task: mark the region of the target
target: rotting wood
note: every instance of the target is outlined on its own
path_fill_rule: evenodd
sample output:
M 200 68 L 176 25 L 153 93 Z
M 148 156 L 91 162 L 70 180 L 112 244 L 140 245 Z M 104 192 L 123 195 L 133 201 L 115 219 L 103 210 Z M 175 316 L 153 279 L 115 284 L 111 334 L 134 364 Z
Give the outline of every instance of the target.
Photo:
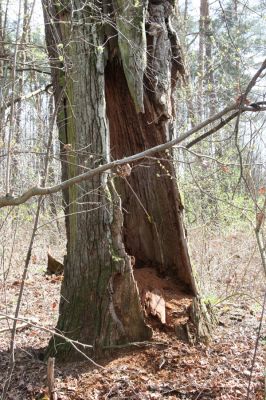
M 144 306 L 147 314 L 150 314 L 158 318 L 162 324 L 166 324 L 166 304 L 162 294 L 158 289 L 155 289 L 151 291 L 147 291 L 145 294 Z
M 51 254 L 47 253 L 48 260 L 47 261 L 47 273 L 50 274 L 54 274 L 59 275 L 63 273 L 64 269 L 64 265 L 53 257 L 52 258 Z
M 49 394 L 49 399 L 52 400 L 57 400 L 57 394 L 55 390 L 54 378 L 54 374 L 55 358 L 51 357 L 49 357 L 47 365 L 47 382 Z
M 146 326 L 131 265 L 131 258 L 123 247 L 122 235 L 120 231 L 123 220 L 119 198 L 115 193 L 109 180 L 111 172 L 107 169 L 105 174 L 93 174 L 92 179 L 79 181 L 79 185 L 63 187 L 63 195 L 66 207 L 67 256 L 64 262 L 64 280 L 62 284 L 57 330 L 66 332 L 70 339 L 79 340 L 92 346 L 84 349 L 84 353 L 96 356 L 102 356 L 103 348 L 128 341 L 145 340 L 151 338 L 151 330 Z M 62 143 L 61 150 L 63 180 L 74 179 L 82 170 L 83 164 L 91 171 L 110 161 L 110 148 L 105 96 L 104 75 L 106 55 L 101 49 L 104 39 L 102 26 L 98 25 L 80 0 L 76 0 L 67 7 L 43 0 L 46 22 L 46 36 L 51 59 L 56 60 L 60 69 L 62 64 L 55 49 L 63 45 L 65 58 L 74 68 L 68 68 L 69 64 L 65 63 L 64 70 L 52 70 L 54 91 L 56 99 L 62 85 L 66 85 L 66 90 L 58 117 L 59 135 Z M 45 358 L 56 354 L 57 358 L 73 360 L 80 357 L 66 340 L 56 337 L 51 340 Z M 70 23 L 73 14 L 81 20 L 85 17 L 93 23 L 78 25 L 72 31 Z M 51 16 L 67 23 L 61 24 L 50 24 Z M 74 166 L 65 162 L 74 156 Z M 79 147 L 88 151 L 74 152 Z M 70 150 L 66 152 L 66 146 L 71 145 Z M 75 7 L 74 14 L 70 7 Z M 65 42 L 70 45 L 64 47 Z M 112 167 L 120 165 L 115 163 Z

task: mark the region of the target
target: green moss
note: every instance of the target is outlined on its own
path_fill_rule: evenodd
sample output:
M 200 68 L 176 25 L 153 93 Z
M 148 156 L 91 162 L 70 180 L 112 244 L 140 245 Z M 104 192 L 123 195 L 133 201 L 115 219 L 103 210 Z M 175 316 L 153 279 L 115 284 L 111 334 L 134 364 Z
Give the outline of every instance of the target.
M 120 262 L 120 261 L 124 260 L 124 258 L 117 256 L 119 255 L 112 254 L 112 261 L 116 262 Z
M 63 88 L 65 84 L 65 75 L 63 71 L 60 71 L 59 78 L 59 85 Z
M 112 248 L 111 251 L 112 270 L 113 269 L 115 271 L 120 273 L 124 271 L 125 264 L 125 260 L 124 257 L 119 256 L 116 251 Z
M 75 292 L 75 296 L 71 298 L 71 301 L 67 304 L 67 308 L 66 312 L 60 314 L 58 322 L 56 329 L 60 332 L 69 332 L 68 336 L 73 340 L 79 340 L 80 338 L 81 321 L 83 321 L 83 317 L 85 310 L 84 299 L 89 288 L 84 286 L 80 288 L 80 290 Z M 76 351 L 70 343 L 67 338 L 65 339 L 57 336 L 53 336 L 50 340 L 49 344 L 46 350 L 45 356 L 46 360 L 49 356 L 56 356 L 59 360 L 69 359 L 69 355 L 72 351 L 73 355 Z

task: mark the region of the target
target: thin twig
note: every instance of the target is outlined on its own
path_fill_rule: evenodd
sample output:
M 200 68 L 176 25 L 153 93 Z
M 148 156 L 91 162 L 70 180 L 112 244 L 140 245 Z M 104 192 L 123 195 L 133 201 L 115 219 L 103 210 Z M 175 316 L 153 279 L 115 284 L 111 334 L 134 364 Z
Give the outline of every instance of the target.
M 252 360 L 251 370 L 250 372 L 249 381 L 248 385 L 247 396 L 246 400 L 249 400 L 250 398 L 251 385 L 252 377 L 253 372 L 255 363 L 256 356 L 259 343 L 260 336 L 262 327 L 262 323 L 265 309 L 266 301 L 266 293 L 265 291 L 263 304 L 260 320 L 259 327 L 256 340 L 254 354 Z
M 7 378 L 5 382 L 2 395 L 2 399 L 5 400 L 7 394 L 9 389 L 13 372 L 15 365 L 15 341 L 16 335 L 17 319 L 19 315 L 24 289 L 26 279 L 31 258 L 31 255 L 36 233 L 38 228 L 39 218 L 43 198 L 39 196 L 37 207 L 33 228 L 29 245 L 24 266 L 18 298 L 15 311 L 15 318 L 13 321 L 13 325 L 11 334 L 10 347 L 10 357 L 8 366 L 7 371 Z M 46 181 L 48 173 L 49 159 L 50 150 L 52 142 L 53 132 L 53 127 L 55 123 L 58 109 L 65 88 L 63 88 L 59 97 L 59 100 L 55 108 L 53 118 L 53 122 L 51 125 L 49 134 L 47 147 L 45 160 L 44 171 L 43 185 L 45 186 Z
M 168 344 L 164 342 L 156 342 L 148 341 L 145 341 L 141 342 L 131 342 L 119 345 L 115 345 L 105 346 L 102 348 L 107 349 L 117 349 L 131 347 L 138 347 L 157 346 L 163 346 L 168 347 L 169 344 Z
M 28 323 L 24 323 L 26 324 L 18 325 L 16 327 L 17 332 L 18 330 L 23 329 L 29 326 L 29 324 Z M 11 331 L 13 329 L 9 328 L 5 328 L 0 330 L 0 334 Z
M 2 107 L 0 111 L 1 113 L 7 109 L 7 108 L 13 106 L 11 105 L 22 101 L 27 100 L 41 93 L 49 91 L 47 90 L 52 87 L 52 84 L 48 84 L 44 86 L 42 86 L 34 91 L 29 93 L 25 95 L 16 97 L 15 99 L 8 102 Z
M 48 328 L 38 324 L 36 322 L 32 321 L 29 319 L 20 317 L 16 318 L 12 316 L 10 316 L 6 314 L 0 313 L 0 318 L 2 317 L 6 319 L 16 320 L 17 321 L 21 321 L 27 323 L 31 326 L 38 329 L 46 332 L 54 336 L 58 337 L 62 339 L 68 343 L 79 353 L 85 358 L 98 368 L 105 369 L 104 367 L 97 363 L 78 348 L 78 346 L 82 347 L 85 349 L 91 349 L 94 347 L 91 345 L 82 343 L 76 340 L 71 339 L 62 334 L 57 331 Z
M 49 395 L 50 400 L 57 400 L 57 394 L 55 390 L 54 383 L 54 372 L 55 358 L 53 357 L 49 357 L 47 365 L 47 379 Z

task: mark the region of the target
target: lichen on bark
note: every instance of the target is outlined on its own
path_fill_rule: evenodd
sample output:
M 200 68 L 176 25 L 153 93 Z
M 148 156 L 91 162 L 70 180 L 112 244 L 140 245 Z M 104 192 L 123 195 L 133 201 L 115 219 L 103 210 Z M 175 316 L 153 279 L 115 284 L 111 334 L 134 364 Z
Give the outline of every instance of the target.
M 135 105 L 137 112 L 144 112 L 144 108 L 143 97 L 144 93 L 143 86 L 143 81 L 144 73 L 147 63 L 146 51 L 147 53 L 146 39 L 145 24 L 148 2 L 145 0 L 134 0 L 132 1 L 118 0 L 113 1 L 115 12 L 116 24 L 118 35 L 118 44 L 125 74 L 129 90 Z

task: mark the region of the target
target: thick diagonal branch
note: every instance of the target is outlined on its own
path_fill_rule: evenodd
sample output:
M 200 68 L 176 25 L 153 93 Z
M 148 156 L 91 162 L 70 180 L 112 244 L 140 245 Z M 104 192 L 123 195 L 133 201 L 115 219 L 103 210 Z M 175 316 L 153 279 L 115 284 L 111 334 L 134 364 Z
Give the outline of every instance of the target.
M 134 162 L 157 153 L 170 149 L 172 147 L 181 143 L 191 136 L 212 123 L 220 119 L 225 115 L 232 111 L 238 109 L 239 105 L 234 103 L 213 116 L 212 117 L 196 126 L 177 138 L 160 145 L 155 146 L 142 152 L 120 159 L 105 164 L 69 179 L 59 184 L 49 187 L 32 187 L 21 195 L 17 197 L 13 197 L 9 195 L 0 197 L 0 208 L 7 206 L 16 206 L 24 203 L 32 197 L 37 196 L 41 196 L 51 194 L 66 189 L 71 186 L 90 179 L 95 176 L 103 173 L 120 165 Z M 256 112 L 254 108 L 246 106 L 248 107 L 242 107 L 241 112 L 247 111 Z M 218 125 L 217 129 L 213 128 L 209 133 L 210 134 L 215 132 L 221 127 Z M 201 139 L 205 138 L 207 136 L 202 134 Z M 259 111 L 265 111 L 266 109 L 262 108 Z M 234 117 L 239 113 L 233 113 Z

